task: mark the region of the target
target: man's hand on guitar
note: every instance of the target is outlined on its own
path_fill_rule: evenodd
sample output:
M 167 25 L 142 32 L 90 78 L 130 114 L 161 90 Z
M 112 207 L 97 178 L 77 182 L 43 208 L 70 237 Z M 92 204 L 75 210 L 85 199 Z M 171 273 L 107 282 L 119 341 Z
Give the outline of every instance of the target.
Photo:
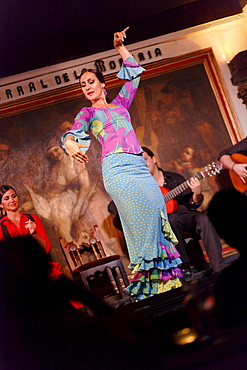
M 202 189 L 200 181 L 197 177 L 192 177 L 187 181 L 188 185 L 193 193 L 193 202 L 198 204 L 203 201 Z
M 201 194 L 202 189 L 201 186 L 200 180 L 196 177 L 192 177 L 187 181 L 189 188 L 190 186 L 191 191 L 195 194 Z
M 239 174 L 239 176 L 244 184 L 246 184 L 247 174 L 247 164 L 239 163 L 240 164 L 236 163 L 235 163 L 232 168 L 232 172 L 233 170 L 238 176 Z

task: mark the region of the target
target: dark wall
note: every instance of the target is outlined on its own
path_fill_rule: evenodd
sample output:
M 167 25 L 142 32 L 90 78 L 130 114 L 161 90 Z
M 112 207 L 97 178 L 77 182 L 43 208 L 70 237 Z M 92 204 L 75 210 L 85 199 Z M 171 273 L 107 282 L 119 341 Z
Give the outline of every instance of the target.
M 214 20 L 240 13 L 246 1 L 230 0 L 168 0 L 164 1 L 156 0 L 151 1 L 133 0 L 107 0 L 103 2 L 96 0 L 75 0 L 71 1 L 63 0 L 44 0 L 40 2 L 29 0 L 0 0 L 0 66 L 0 78 L 51 65 L 79 58 L 107 50 L 112 49 L 112 38 L 113 32 L 120 30 L 127 26 L 131 27 L 128 33 L 127 43 L 130 44 L 191 27 Z

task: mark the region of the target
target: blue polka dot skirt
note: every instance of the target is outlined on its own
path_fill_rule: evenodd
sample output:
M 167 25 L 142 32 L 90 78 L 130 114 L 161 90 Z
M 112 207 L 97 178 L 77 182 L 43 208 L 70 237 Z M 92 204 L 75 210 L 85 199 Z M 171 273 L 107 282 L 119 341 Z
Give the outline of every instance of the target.
M 182 277 L 181 270 L 177 267 L 182 263 L 180 257 L 174 245 L 177 240 L 170 227 L 167 217 L 164 199 L 159 187 L 149 172 L 145 160 L 142 155 L 136 155 L 124 153 L 116 153 L 107 156 L 102 165 L 103 179 L 106 190 L 114 202 L 118 210 L 130 258 L 130 263 L 129 267 L 132 271 L 131 283 L 127 288 L 127 292 L 137 300 L 143 299 L 181 286 L 180 276 Z

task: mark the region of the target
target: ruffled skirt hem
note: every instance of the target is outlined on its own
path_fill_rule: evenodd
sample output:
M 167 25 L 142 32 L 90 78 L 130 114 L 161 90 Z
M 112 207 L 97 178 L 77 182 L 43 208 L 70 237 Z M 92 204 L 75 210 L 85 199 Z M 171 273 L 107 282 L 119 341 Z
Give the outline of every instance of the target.
M 159 279 L 153 279 L 149 281 L 143 282 L 139 280 L 134 281 L 126 288 L 126 292 L 135 299 L 137 300 L 141 300 L 154 296 L 154 295 L 163 293 L 173 289 L 179 288 L 183 285 L 178 277 L 176 278 L 170 279 L 166 281 Z
M 140 300 L 154 296 L 182 286 L 181 280 L 180 279 L 183 275 L 178 266 L 182 263 L 180 256 L 173 243 L 177 241 L 162 211 L 161 210 L 162 226 L 162 230 L 167 239 L 168 245 L 166 245 L 160 242 L 158 244 L 157 258 L 151 260 L 147 260 L 143 257 L 139 257 L 139 261 L 136 263 L 130 263 L 129 267 L 132 271 L 131 278 L 131 284 L 126 288 L 126 292 L 135 299 Z

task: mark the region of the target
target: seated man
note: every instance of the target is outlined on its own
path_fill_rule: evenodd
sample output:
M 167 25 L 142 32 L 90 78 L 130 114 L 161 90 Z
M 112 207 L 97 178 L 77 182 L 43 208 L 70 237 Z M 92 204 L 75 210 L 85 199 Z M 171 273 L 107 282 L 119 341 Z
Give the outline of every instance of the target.
M 182 268 L 185 279 L 189 280 L 192 276 L 189 263 L 189 259 L 186 250 L 186 243 L 183 235 L 184 231 L 198 234 L 203 242 L 206 251 L 209 257 L 212 268 L 214 272 L 219 272 L 226 266 L 222 254 L 222 248 L 221 243 L 217 234 L 207 215 L 196 210 L 200 206 L 203 201 L 203 196 L 201 192 L 201 187 L 199 179 L 192 177 L 187 182 L 189 188 L 174 198 L 177 202 L 178 206 L 176 211 L 171 213 L 168 215 L 171 226 L 179 242 L 176 247 L 181 256 L 183 264 Z M 171 190 L 182 183 L 186 181 L 184 177 L 179 174 L 172 172 L 165 172 L 160 168 L 158 168 L 156 159 L 152 151 L 145 147 L 141 147 L 144 151 L 143 155 L 146 161 L 148 169 L 160 187 L 164 187 Z

